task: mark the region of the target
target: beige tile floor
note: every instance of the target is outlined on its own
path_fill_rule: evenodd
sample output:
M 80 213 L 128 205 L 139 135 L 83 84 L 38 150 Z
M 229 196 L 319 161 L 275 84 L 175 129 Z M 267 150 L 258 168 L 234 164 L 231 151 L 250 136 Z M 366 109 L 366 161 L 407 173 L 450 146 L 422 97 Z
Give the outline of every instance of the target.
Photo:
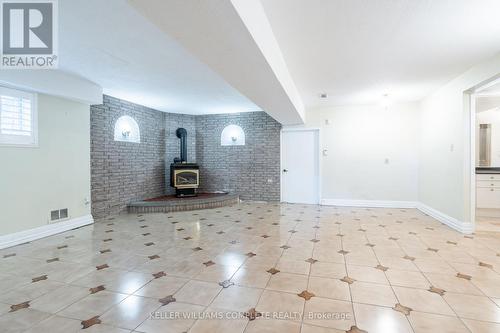
M 415 210 L 346 208 L 278 204 L 244 203 L 233 207 L 171 214 L 123 215 L 97 222 L 93 225 L 0 251 L 0 332 L 9 332 L 274 332 L 330 333 L 337 332 L 401 333 L 406 332 L 500 332 L 500 237 L 498 233 L 479 232 L 474 235 L 464 236 Z M 82 331 L 83 324 L 90 326 Z
M 500 236 L 500 209 L 476 209 L 476 233 L 495 233 Z

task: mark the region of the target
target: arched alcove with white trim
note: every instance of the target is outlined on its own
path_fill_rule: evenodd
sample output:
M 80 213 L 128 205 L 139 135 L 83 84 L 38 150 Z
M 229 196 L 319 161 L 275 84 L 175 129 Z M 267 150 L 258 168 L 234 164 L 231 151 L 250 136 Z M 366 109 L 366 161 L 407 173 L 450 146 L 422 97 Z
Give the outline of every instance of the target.
M 128 116 L 121 116 L 116 122 L 114 128 L 114 140 L 117 141 L 140 143 L 140 130 L 138 125 L 136 121 L 132 117 Z
M 226 126 L 223 130 L 221 134 L 221 145 L 224 146 L 232 146 L 245 145 L 245 134 L 243 130 L 240 126 L 231 124 L 231 125 Z

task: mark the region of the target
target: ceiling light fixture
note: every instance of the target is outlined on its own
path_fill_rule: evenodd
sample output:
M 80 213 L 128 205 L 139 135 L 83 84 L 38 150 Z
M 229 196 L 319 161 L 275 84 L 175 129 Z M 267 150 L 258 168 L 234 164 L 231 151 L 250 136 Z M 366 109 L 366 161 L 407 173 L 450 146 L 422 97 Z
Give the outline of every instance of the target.
M 383 106 L 386 110 L 392 103 L 392 102 L 388 94 L 384 94 L 382 97 L 381 102 L 380 101 L 382 108 Z

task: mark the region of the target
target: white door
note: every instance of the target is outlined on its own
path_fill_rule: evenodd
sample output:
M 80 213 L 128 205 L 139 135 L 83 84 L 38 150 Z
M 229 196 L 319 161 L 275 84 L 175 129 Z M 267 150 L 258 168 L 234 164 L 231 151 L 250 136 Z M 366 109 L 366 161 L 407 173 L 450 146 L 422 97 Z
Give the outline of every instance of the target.
M 284 130 L 282 133 L 282 145 L 281 149 L 282 159 L 282 179 L 282 201 L 293 203 L 319 204 L 319 130 Z

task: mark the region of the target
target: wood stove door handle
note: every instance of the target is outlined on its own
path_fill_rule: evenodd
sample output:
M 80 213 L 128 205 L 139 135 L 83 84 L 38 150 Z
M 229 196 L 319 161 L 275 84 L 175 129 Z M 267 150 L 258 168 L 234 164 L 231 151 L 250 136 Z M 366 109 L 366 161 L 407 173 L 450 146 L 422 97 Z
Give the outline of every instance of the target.
M 288 170 L 287 169 L 283 169 L 283 172 L 288 172 Z

